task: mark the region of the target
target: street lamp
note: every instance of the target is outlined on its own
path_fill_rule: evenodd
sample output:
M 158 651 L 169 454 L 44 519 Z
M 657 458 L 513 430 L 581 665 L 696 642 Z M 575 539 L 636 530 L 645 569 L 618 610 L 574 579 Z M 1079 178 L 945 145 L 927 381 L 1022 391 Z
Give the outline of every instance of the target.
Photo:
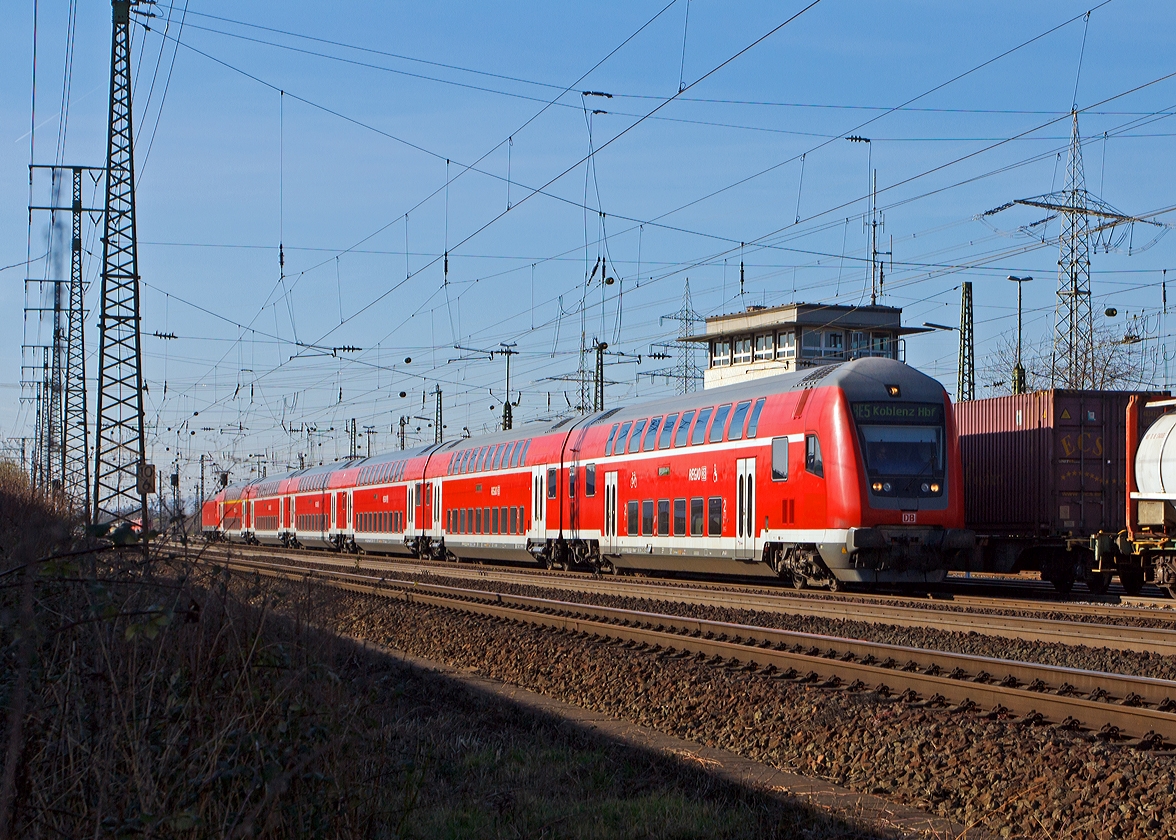
M 1019 277 L 1010 275 L 1007 279 L 1018 284 L 1017 313 L 1017 335 L 1016 358 L 1012 376 L 1012 388 L 1013 394 L 1022 394 L 1026 392 L 1025 373 L 1022 363 L 1022 287 L 1024 283 L 1032 280 L 1031 276 Z

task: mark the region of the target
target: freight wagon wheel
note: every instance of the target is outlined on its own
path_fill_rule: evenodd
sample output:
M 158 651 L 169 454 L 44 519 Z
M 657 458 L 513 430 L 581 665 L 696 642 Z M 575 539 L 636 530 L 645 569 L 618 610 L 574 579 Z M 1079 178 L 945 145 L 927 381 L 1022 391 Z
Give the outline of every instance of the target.
M 1133 568 L 1119 569 L 1118 573 L 1120 582 L 1127 594 L 1131 596 L 1136 596 L 1140 594 L 1144 583 L 1144 572 L 1142 568 Z
M 1108 589 L 1113 575 L 1111 572 L 1088 572 L 1085 581 L 1085 585 L 1091 594 L 1102 595 L 1106 593 Z

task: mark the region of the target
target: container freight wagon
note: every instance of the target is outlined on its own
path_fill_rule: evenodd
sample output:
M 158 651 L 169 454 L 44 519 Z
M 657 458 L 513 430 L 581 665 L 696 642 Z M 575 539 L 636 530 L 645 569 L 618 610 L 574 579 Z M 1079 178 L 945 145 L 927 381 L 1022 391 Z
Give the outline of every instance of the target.
M 1144 580 L 1139 556 L 1129 552 L 1092 550 L 1095 535 L 1122 532 L 1126 526 L 1128 435 L 1127 405 L 1134 392 L 1115 391 L 1048 390 L 965 402 L 955 404 L 964 477 L 966 526 L 977 535 L 977 547 L 967 570 L 1003 573 L 1037 571 L 1063 593 L 1082 579 L 1092 592 L 1104 592 L 1115 572 L 1128 590 L 1138 590 Z M 1159 409 L 1142 409 L 1134 419 L 1136 440 L 1158 415 Z M 1138 394 L 1144 401 L 1158 395 Z

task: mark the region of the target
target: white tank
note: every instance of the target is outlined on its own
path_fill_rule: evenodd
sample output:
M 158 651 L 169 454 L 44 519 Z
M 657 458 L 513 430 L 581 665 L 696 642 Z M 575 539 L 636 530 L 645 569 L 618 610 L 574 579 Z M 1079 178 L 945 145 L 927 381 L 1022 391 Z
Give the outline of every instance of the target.
M 1140 441 L 1135 460 L 1135 477 L 1140 495 L 1176 499 L 1176 424 L 1176 413 L 1169 413 L 1161 416 L 1147 431 Z

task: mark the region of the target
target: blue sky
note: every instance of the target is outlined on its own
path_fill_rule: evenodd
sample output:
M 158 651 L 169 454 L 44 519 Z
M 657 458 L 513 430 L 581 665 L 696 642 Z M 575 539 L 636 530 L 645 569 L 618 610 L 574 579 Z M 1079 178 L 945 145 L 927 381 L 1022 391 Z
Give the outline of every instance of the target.
M 895 254 L 881 303 L 904 307 L 906 323 L 958 323 L 960 282 L 974 282 L 979 393 L 1001 373 L 987 370 L 993 349 L 1015 330 L 1015 294 L 1008 273 L 1038 278 L 1026 287 L 1026 339 L 1051 335 L 1057 267 L 1057 221 L 1044 225 L 1046 243 L 1017 231 L 1045 214 L 1020 207 L 978 221 L 984 210 L 1063 186 L 1072 103 L 1079 107 L 1088 188 L 1126 213 L 1149 213 L 1173 205 L 1176 78 L 1169 42 L 1176 11 L 1170 4 L 1112 0 L 1082 19 L 1089 3 L 853 3 L 824 0 L 746 51 L 806 4 L 689 2 L 674 3 L 428 4 L 191 2 L 156 6 L 149 30 L 135 26 L 138 213 L 150 446 L 157 464 L 180 458 L 187 493 L 200 452 L 246 476 L 251 455 L 279 465 L 346 454 L 345 422 L 371 427 L 373 451 L 392 447 L 397 417 L 423 415 L 422 395 L 441 385 L 449 435 L 492 428 L 501 408 L 503 365 L 452 348 L 518 344 L 511 374 L 519 421 L 557 414 L 575 400 L 581 333 L 634 356 L 609 367 L 609 405 L 665 392 L 650 346 L 672 339 L 687 277 L 696 310 L 705 315 L 794 300 L 855 303 L 867 296 L 865 212 L 870 163 L 877 171 L 886 246 Z M 27 214 L 34 4 L 7 3 L 0 58 L 0 268 L 44 254 L 47 217 Z M 1163 269 L 1176 268 L 1176 241 L 1140 227 L 1115 251 L 1094 257 L 1095 311 L 1117 307 L 1116 328 L 1149 336 L 1140 347 L 1152 384 L 1166 384 L 1167 326 L 1160 310 Z M 108 5 L 79 3 L 64 151 L 65 163 L 103 164 L 110 32 Z M 57 158 L 68 2 L 38 0 L 35 159 Z M 0 429 L 5 437 L 29 434 L 31 414 L 19 401 L 25 266 L 0 271 Z M 957 345 L 954 332 L 909 338 L 905 358 L 954 390 Z M 602 255 L 616 283 L 584 282 Z M 88 279 L 97 278 L 97 238 L 89 231 Z M 97 333 L 87 321 L 92 376 Z M 37 180 L 34 199 L 48 197 L 48 181 Z M 33 277 L 56 270 L 35 259 Z

